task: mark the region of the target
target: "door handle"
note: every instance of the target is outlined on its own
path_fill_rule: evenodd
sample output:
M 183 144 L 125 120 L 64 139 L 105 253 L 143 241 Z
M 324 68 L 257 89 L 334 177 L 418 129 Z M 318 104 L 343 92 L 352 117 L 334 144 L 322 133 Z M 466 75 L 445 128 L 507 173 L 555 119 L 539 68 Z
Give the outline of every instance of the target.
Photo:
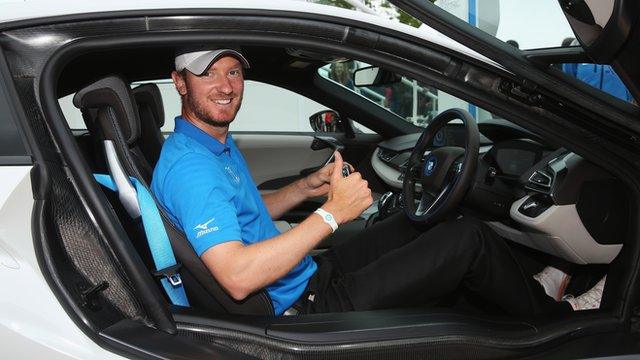
M 344 145 L 338 140 L 332 137 L 324 136 L 314 136 L 314 138 L 311 145 L 311 149 L 315 151 L 324 149 L 329 148 L 340 151 L 340 150 L 344 149 Z

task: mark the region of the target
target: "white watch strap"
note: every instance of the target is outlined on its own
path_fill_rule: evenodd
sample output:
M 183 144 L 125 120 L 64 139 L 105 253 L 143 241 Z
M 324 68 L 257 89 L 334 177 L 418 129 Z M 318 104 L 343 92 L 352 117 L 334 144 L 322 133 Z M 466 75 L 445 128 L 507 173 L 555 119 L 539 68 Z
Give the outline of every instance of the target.
M 338 225 L 336 221 L 334 216 L 330 213 L 321 208 L 318 208 L 314 213 L 318 214 L 326 224 L 328 224 L 332 229 L 332 233 L 336 231 L 338 229 Z

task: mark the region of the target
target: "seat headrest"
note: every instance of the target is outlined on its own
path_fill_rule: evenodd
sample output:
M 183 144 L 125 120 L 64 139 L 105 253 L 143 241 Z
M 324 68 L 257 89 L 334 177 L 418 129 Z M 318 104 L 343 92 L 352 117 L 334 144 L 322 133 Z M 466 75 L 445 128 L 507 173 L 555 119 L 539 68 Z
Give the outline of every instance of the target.
M 153 115 L 155 121 L 158 128 L 160 128 L 164 125 L 165 115 L 161 93 L 159 88 L 156 84 L 148 83 L 139 86 L 133 89 L 132 93 L 139 107 L 144 103 L 144 105 L 148 106 Z
M 140 122 L 137 107 L 131 94 L 129 86 L 118 76 L 109 76 L 96 81 L 77 92 L 73 99 L 73 104 L 80 109 L 97 109 L 109 107 L 115 111 L 115 119 L 128 145 L 133 144 L 140 136 Z

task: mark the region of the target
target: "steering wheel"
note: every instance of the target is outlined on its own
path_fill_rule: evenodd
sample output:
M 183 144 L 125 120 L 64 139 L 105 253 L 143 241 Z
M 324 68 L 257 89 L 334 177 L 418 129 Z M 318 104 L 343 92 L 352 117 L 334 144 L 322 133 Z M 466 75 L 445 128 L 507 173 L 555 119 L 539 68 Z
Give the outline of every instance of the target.
M 428 124 L 415 146 L 408 161 L 403 180 L 403 208 L 408 218 L 415 222 L 427 224 L 436 222 L 459 204 L 474 179 L 479 155 L 479 131 L 475 120 L 468 111 L 457 108 L 452 108 L 440 113 Z M 458 118 L 464 123 L 465 147 L 450 146 L 440 147 L 432 150 L 423 158 L 438 131 L 450 121 Z M 416 189 L 417 185 L 421 186 L 421 192 Z M 418 198 L 420 199 L 417 208 L 415 203 Z

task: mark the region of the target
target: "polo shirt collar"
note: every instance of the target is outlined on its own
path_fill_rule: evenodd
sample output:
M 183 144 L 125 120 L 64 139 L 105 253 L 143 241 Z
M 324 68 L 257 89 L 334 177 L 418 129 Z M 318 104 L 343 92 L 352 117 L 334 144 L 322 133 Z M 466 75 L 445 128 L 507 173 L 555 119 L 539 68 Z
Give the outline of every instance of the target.
M 211 136 L 180 116 L 175 118 L 175 132 L 180 133 L 189 137 L 201 144 L 217 156 L 219 156 L 226 151 L 230 151 L 230 144 L 233 142 L 230 134 L 227 134 L 225 144 L 223 144 L 215 138 Z

